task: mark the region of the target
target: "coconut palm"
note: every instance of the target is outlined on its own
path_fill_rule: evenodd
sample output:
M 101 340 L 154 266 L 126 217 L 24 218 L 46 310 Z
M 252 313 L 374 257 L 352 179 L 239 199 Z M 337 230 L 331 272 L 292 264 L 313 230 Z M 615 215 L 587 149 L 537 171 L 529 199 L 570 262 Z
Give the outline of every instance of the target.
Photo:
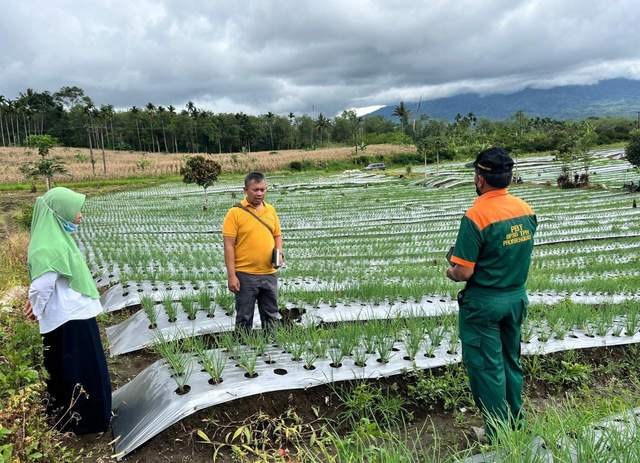
M 411 111 L 407 108 L 403 101 L 401 101 L 398 106 L 395 107 L 392 115 L 399 117 L 401 124 L 401 128 L 404 133 L 406 127 L 408 126 L 408 122 L 411 115 Z
M 321 113 L 320 113 L 316 122 L 316 128 L 319 130 L 320 134 L 320 145 L 322 145 L 323 141 L 323 131 L 331 126 L 330 120 L 327 118 Z

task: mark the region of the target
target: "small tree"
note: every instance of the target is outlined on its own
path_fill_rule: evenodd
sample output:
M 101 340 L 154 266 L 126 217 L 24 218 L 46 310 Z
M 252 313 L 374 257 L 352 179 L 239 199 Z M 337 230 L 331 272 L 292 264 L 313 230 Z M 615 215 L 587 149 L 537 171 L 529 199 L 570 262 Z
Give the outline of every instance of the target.
M 183 182 L 188 184 L 195 183 L 204 188 L 204 202 L 203 209 L 207 210 L 207 188 L 215 182 L 221 172 L 221 165 L 217 162 L 199 155 L 191 157 L 186 161 L 184 166 L 180 168 L 180 173 L 183 177 Z
M 631 132 L 630 141 L 626 147 L 625 150 L 626 159 L 633 165 L 636 167 L 640 167 L 640 130 L 635 130 Z
M 591 150 L 597 141 L 597 135 L 592 124 L 588 123 L 585 123 L 577 140 L 575 147 L 577 157 L 580 161 L 584 170 L 584 184 L 589 184 L 589 169 L 593 161 L 593 153 Z
M 50 149 L 58 144 L 58 140 L 54 137 L 44 134 L 46 135 L 31 135 L 27 137 L 26 142 L 27 146 L 38 149 L 38 154 L 43 158 L 47 156 Z
M 55 175 L 63 175 L 68 174 L 65 163 L 62 158 L 58 157 L 48 158 L 47 156 L 51 147 L 55 146 L 58 142 L 54 137 L 47 135 L 30 135 L 26 141 L 28 146 L 33 147 L 38 149 L 38 153 L 41 158 L 37 161 L 28 161 L 22 164 L 19 169 L 22 174 L 28 179 L 32 181 L 40 177 L 45 179 L 47 190 L 51 189 L 51 184 L 52 180 Z

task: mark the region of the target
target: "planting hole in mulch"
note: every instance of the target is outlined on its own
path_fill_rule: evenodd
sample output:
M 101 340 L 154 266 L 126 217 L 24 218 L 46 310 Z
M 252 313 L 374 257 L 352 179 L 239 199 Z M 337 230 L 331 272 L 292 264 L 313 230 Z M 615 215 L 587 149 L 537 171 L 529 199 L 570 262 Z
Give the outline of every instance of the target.
M 124 292 L 122 295 L 122 297 L 127 297 L 129 294 L 129 292 Z
M 244 377 L 250 379 L 258 377 L 258 373 L 256 372 L 252 373 L 254 374 L 249 374 L 247 371 L 244 375 Z
M 279 375 L 286 375 L 288 373 L 286 369 L 278 368 L 277 368 L 273 370 L 274 374 Z
M 330 366 L 333 368 L 340 368 L 342 365 L 342 363 L 338 363 L 336 364 L 332 362 L 331 364 L 330 362 Z
M 366 363 L 362 362 L 354 362 L 356 366 L 361 367 L 359 368 L 363 368 L 366 367 Z
M 314 370 L 317 368 L 313 365 L 308 365 L 310 366 L 305 365 L 302 367 L 306 370 Z
M 408 361 L 412 361 L 415 359 L 409 356 L 405 356 L 404 355 L 403 360 Z
M 172 323 L 176 322 L 177 319 L 174 316 L 173 318 L 170 318 L 169 317 L 168 322 Z
M 391 350 L 395 352 L 399 352 L 399 349 L 395 347 L 391 347 L 393 348 Z
M 148 327 L 148 329 L 155 329 L 157 328 L 157 324 L 155 323 L 151 324 Z
M 223 380 L 222 378 L 216 379 L 210 378 L 208 381 L 209 384 L 212 385 L 217 385 L 223 382 Z
M 214 314 L 210 313 L 208 313 L 207 316 L 207 318 L 214 318 Z
M 186 385 L 181 388 L 179 386 L 174 392 L 179 395 L 183 395 L 188 393 L 189 391 L 190 393 L 191 387 L 188 385 Z
M 376 359 L 377 362 L 385 364 L 390 362 L 388 360 L 384 360 L 380 358 Z
M 270 359 L 266 359 L 263 361 L 267 364 L 272 364 L 277 363 L 274 360 Z

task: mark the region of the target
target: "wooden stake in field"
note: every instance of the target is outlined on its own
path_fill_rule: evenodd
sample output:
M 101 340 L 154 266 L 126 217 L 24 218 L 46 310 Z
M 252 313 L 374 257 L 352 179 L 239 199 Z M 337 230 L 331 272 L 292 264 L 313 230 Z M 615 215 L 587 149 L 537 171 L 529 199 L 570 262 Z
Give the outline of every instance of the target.
M 89 141 L 90 159 L 90 163 L 91 161 L 93 175 L 95 176 L 95 160 L 93 152 L 93 148 L 91 134 L 91 129 L 87 127 L 87 132 Z
M 100 135 L 101 147 L 102 153 L 103 169 L 103 173 L 106 174 L 107 173 L 106 166 L 106 161 L 104 144 L 103 131 L 101 130 L 99 131 Z

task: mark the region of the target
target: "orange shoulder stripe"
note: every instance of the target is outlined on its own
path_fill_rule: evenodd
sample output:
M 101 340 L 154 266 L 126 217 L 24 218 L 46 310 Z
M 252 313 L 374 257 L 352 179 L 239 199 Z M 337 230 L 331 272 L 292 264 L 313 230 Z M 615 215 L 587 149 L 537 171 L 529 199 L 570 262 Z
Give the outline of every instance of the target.
M 454 263 L 465 267 L 468 267 L 473 269 L 475 267 L 475 263 L 470 261 L 465 260 L 461 258 L 454 256 L 452 256 L 450 260 Z
M 517 197 L 508 195 L 492 198 L 477 202 L 464 214 L 481 230 L 494 223 L 501 221 L 534 214 L 533 210 L 529 207 L 527 203 Z

